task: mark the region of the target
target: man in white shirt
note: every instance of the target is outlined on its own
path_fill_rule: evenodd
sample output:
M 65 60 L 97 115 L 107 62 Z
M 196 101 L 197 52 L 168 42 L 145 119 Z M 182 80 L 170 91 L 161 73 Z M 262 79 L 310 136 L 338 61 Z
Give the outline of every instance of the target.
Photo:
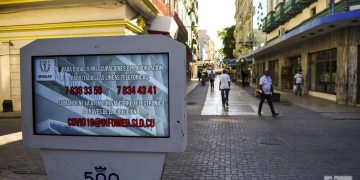
M 294 76 L 294 80 L 296 87 L 295 95 L 297 95 L 298 92 L 300 92 L 299 95 L 302 96 L 302 89 L 304 81 L 304 76 L 303 78 L 302 70 L 298 70 L 300 71 Z
M 259 116 L 263 115 L 261 113 L 262 106 L 265 100 L 266 99 L 270 107 L 272 114 L 273 117 L 277 116 L 280 114 L 275 112 L 272 102 L 272 91 L 273 93 L 272 81 L 270 77 L 269 72 L 267 69 L 265 72 L 264 70 L 264 75 L 260 78 L 260 82 L 259 82 L 261 93 L 262 91 L 260 98 L 261 98 L 258 110 L 258 114 Z
M 222 104 L 222 106 L 225 106 L 225 103 L 227 107 L 228 105 L 228 99 L 230 88 L 231 79 L 229 75 L 228 75 L 226 70 L 224 70 L 222 74 L 220 76 L 219 90 L 221 90 Z
M 209 75 L 210 81 L 211 90 L 214 90 L 214 86 L 215 74 L 212 70 Z

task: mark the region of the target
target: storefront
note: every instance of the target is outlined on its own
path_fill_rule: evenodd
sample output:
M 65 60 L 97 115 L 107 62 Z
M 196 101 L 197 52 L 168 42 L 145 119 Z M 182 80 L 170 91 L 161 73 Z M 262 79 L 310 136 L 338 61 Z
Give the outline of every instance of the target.
M 295 56 L 287 57 L 285 61 L 284 66 L 281 67 L 281 84 L 280 86 L 285 89 L 292 89 L 293 81 L 295 75 L 302 69 L 301 66 L 301 56 L 297 55 Z
M 314 91 L 323 93 L 332 94 L 336 95 L 336 83 L 337 61 L 337 50 L 335 49 L 330 49 L 325 51 L 315 52 L 310 54 L 309 79 L 310 79 L 309 88 L 310 91 Z
M 360 104 L 360 43 L 360 25 L 358 20 L 353 19 L 360 19 L 360 10 L 356 10 L 329 16 L 322 17 L 311 23 L 305 24 L 268 43 L 267 45 L 248 54 L 242 58 L 254 58 L 254 70 L 261 76 L 264 70 L 269 70 L 273 82 L 273 86 L 277 89 L 292 89 L 294 75 L 301 69 L 304 76 L 304 83 L 303 90 L 304 94 L 337 102 L 339 104 L 346 104 L 351 105 Z
M 233 76 L 232 79 L 236 79 L 237 80 L 233 80 L 238 84 L 242 84 L 243 79 L 245 82 L 245 84 L 243 85 L 250 83 L 253 70 L 253 68 L 252 59 L 238 59 L 234 65 L 232 66 L 233 74 L 232 72 Z

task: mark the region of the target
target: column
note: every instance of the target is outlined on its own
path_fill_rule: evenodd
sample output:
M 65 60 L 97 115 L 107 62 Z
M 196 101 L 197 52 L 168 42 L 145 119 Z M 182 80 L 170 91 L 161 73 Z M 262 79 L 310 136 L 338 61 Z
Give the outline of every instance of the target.
M 283 56 L 279 56 L 278 65 L 278 85 L 279 89 L 283 89 L 285 88 L 283 84 L 284 84 L 282 78 L 281 74 L 282 68 L 285 64 L 286 62 L 286 58 Z
M 304 80 L 303 90 L 303 94 L 308 94 L 310 83 L 311 85 L 311 80 L 309 74 L 310 67 L 309 52 L 309 42 L 308 42 L 301 44 L 301 55 L 300 53 L 301 59 L 301 67 L 303 72 Z
M 347 104 L 352 105 L 356 105 L 357 102 L 357 98 L 360 98 L 360 97 L 357 97 L 357 91 L 359 91 L 357 82 L 359 77 L 357 77 L 358 75 L 357 71 L 359 71 L 358 66 L 359 68 L 358 61 L 358 55 L 359 57 L 358 50 L 358 45 L 360 33 L 359 34 L 360 28 L 358 27 L 352 27 L 349 31 L 348 38 L 347 64 L 348 72 L 348 85 L 347 100 Z
M 337 80 L 335 90 L 336 88 L 336 99 L 337 103 L 342 104 L 347 104 L 347 98 L 348 74 L 349 52 L 348 54 L 349 48 L 349 33 L 350 29 L 348 28 L 335 35 L 335 40 L 337 40 L 339 45 L 337 49 Z

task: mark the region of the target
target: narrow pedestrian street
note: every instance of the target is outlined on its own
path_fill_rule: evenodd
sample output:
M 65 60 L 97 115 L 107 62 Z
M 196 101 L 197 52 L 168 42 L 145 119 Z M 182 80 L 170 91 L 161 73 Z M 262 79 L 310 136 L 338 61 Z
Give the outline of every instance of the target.
M 256 100 L 255 98 L 250 96 L 246 96 L 247 92 L 241 89 L 237 86 L 233 84 L 229 93 L 229 106 L 223 107 L 222 108 L 221 92 L 218 87 L 219 87 L 219 78 L 216 78 L 215 83 L 214 81 L 215 86 L 214 90 L 209 89 L 207 92 L 206 100 L 200 115 L 227 115 L 231 116 L 238 115 L 257 115 L 257 111 Z
M 335 105 L 329 105 L 332 109 L 332 117 L 330 111 L 316 112 L 315 105 L 323 102 L 312 99 L 310 109 L 294 104 L 308 100 L 293 97 L 292 101 L 274 102 L 275 110 L 281 113 L 280 117 L 273 118 L 266 102 L 263 107 L 263 116 L 257 116 L 257 108 L 259 100 L 253 96 L 251 87 L 243 88 L 232 83 L 229 98 L 229 107 L 224 109 L 221 105 L 221 96 L 218 87 L 218 79 L 216 79 L 214 92 L 210 90 L 209 83 L 203 86 L 196 81 L 189 85 L 187 104 L 188 120 L 188 143 L 185 153 L 168 153 L 162 177 L 163 180 L 205 180 L 209 179 L 250 180 L 254 179 L 267 180 L 289 180 L 293 179 L 308 180 L 324 179 L 324 176 L 352 176 L 354 180 L 360 179 L 360 122 L 358 118 L 337 118 L 343 114 L 355 116 L 360 114 L 359 107 L 353 108 L 345 106 L 341 109 L 343 113 L 334 113 Z M 39 150 L 24 148 L 22 140 L 0 145 L 0 174 L 1 180 L 40 180 L 47 178 Z M 21 131 L 20 117 L 0 117 L 1 137 Z M 325 110 L 321 105 L 318 109 Z M 346 107 L 350 111 L 345 111 Z
M 360 0 L 229 0 L 223 1 L 193 0 L 0 0 L 0 115 L 0 180 L 351 180 L 360 180 Z M 223 104 L 220 87 L 226 90 L 231 80 L 228 101 Z M 210 80 L 215 86 L 211 89 Z
M 243 88 L 232 83 L 229 98 L 229 109 L 223 109 L 221 105 L 221 97 L 217 81 L 214 92 L 210 90 L 209 85 L 196 87 L 188 96 L 188 145 L 185 153 L 169 153 L 163 175 L 163 180 L 176 179 L 227 179 L 231 180 L 242 179 L 261 179 L 265 180 L 272 179 L 277 180 L 282 179 L 286 180 L 293 179 L 324 179 L 324 176 L 351 176 L 355 179 L 360 179 L 360 134 L 358 130 L 360 126 L 360 120 L 339 120 L 288 102 L 274 102 L 275 109 L 282 114 L 277 118 L 272 117 L 267 104 L 263 106 L 263 116 L 257 116 L 257 107 L 259 99 L 248 93 L 250 87 Z

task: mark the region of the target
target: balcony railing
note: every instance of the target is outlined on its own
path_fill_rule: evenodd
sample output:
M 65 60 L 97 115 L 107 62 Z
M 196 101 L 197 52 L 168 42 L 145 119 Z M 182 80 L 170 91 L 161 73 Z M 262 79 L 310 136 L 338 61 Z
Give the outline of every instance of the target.
M 288 16 L 285 16 L 284 11 L 284 4 L 285 3 L 281 2 L 276 6 L 274 16 L 276 24 L 279 25 L 283 24 L 285 22 L 289 19 Z
M 266 17 L 266 18 L 263 19 L 263 26 L 262 28 L 263 32 L 269 33 L 270 32 L 276 28 L 277 26 L 276 22 L 275 24 L 274 11 L 270 11 Z
M 358 0 L 348 0 L 347 3 L 351 5 L 359 5 L 360 3 L 360 1 Z
M 317 0 L 299 0 L 299 3 L 303 5 L 309 5 L 316 1 Z
M 301 0 L 287 0 L 284 5 L 284 14 L 287 16 L 292 17 L 296 15 L 302 11 L 303 7 L 299 2 Z

